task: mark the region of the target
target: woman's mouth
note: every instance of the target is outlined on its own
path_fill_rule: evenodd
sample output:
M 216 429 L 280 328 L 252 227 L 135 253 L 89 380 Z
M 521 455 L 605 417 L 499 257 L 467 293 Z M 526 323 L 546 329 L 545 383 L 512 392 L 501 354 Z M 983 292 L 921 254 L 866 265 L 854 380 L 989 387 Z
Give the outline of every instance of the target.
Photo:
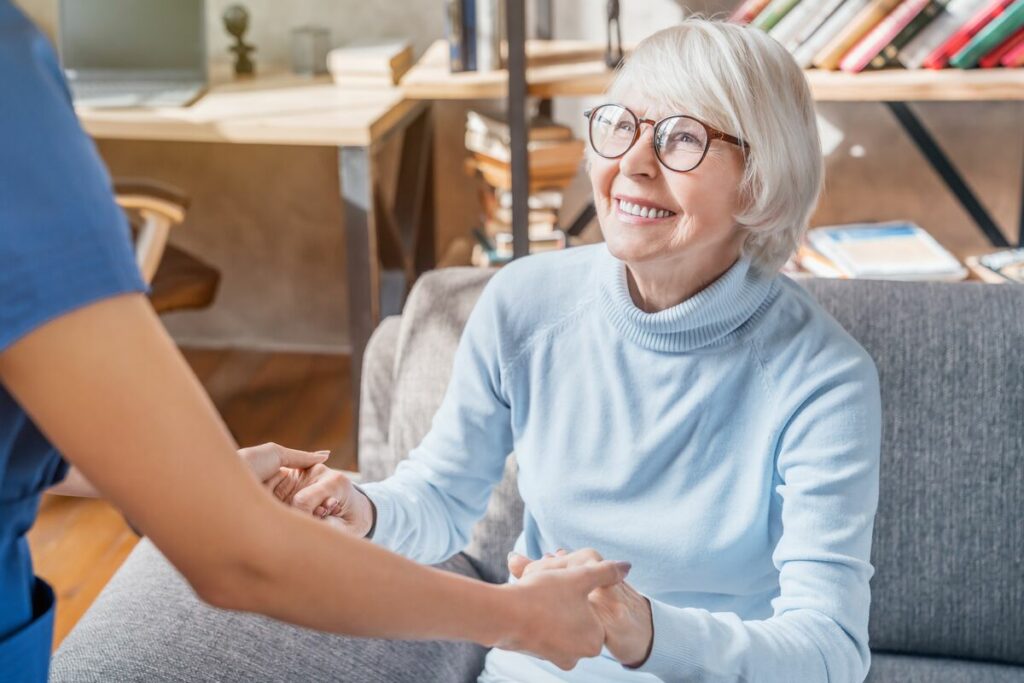
M 670 219 L 676 216 L 676 213 L 671 211 L 637 201 L 633 201 L 617 197 L 614 201 L 616 209 L 616 216 L 621 222 L 636 224 L 649 224 Z

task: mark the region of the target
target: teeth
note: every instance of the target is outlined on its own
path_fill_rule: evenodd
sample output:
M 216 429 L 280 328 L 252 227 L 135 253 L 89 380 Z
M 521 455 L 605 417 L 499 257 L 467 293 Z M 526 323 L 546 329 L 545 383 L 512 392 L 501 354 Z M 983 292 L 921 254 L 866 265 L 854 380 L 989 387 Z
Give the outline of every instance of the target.
M 673 212 L 661 209 L 643 206 L 629 202 L 624 200 L 620 200 L 620 206 L 621 210 L 629 214 L 640 217 L 663 218 L 673 215 Z

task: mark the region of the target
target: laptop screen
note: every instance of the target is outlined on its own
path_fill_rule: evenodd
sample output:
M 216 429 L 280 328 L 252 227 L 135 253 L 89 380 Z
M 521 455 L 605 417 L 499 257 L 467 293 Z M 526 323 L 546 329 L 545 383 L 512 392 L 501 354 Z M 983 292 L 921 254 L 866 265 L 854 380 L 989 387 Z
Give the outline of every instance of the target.
M 203 0 L 61 0 L 59 41 L 62 61 L 69 78 L 73 79 L 78 73 L 99 72 L 136 71 L 159 77 L 160 72 L 173 72 L 177 75 L 192 75 L 205 80 L 206 69 L 205 10 Z

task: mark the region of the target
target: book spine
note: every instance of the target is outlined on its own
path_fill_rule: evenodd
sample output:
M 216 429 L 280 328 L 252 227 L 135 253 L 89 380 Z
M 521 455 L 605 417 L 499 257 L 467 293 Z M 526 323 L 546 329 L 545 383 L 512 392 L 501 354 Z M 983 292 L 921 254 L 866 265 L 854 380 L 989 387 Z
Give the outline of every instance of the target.
M 476 10 L 476 0 L 462 0 L 462 14 L 463 36 L 464 55 L 465 71 L 477 71 L 477 58 L 476 37 L 477 33 Z
M 745 24 L 750 22 L 769 4 L 770 0 L 744 0 L 728 18 L 728 22 Z
M 476 63 L 477 71 L 484 72 L 499 70 L 501 66 L 500 61 L 500 37 L 498 30 L 498 0 L 475 0 L 477 29 L 476 34 Z
M 905 46 L 900 51 L 897 59 L 905 68 L 912 69 L 920 68 L 929 54 L 952 35 L 978 9 L 988 0 L 951 0 L 933 21 Z
M 859 12 L 867 6 L 869 0 L 846 0 L 839 7 L 794 53 L 794 59 L 803 68 L 808 68 L 813 64 L 814 58 Z
M 922 11 L 928 3 L 928 0 L 905 0 L 872 29 L 845 55 L 839 65 L 842 71 L 854 73 L 861 71 Z
M 1019 44 L 1008 51 L 1000 60 L 1000 65 L 1004 67 L 1019 67 L 1024 66 L 1024 44 Z
M 870 63 L 870 68 L 879 69 L 898 64 L 898 56 L 900 52 L 909 42 L 923 31 L 935 18 L 941 14 L 944 8 L 944 0 L 929 0 L 928 4 L 916 15 Z
M 871 0 L 868 5 L 861 10 L 814 58 L 813 62 L 816 67 L 828 70 L 833 70 L 837 69 L 842 58 L 853 46 L 899 4 L 899 0 Z
M 754 18 L 751 25 L 767 32 L 771 29 L 788 13 L 796 6 L 799 0 L 771 0 L 767 7 Z
M 942 69 L 948 64 L 950 58 L 958 51 L 989 22 L 1004 11 L 1006 7 L 1010 5 L 1011 0 L 993 0 L 986 4 L 944 42 L 935 49 L 923 62 L 924 67 L 930 69 Z
M 772 29 L 770 35 L 784 45 L 792 53 L 817 30 L 841 4 L 844 0 L 824 0 L 820 2 L 812 0 L 802 2 L 782 19 L 776 27 Z
M 980 59 L 978 65 L 983 68 L 993 68 L 999 66 L 1001 59 L 1014 48 L 1019 45 L 1024 45 L 1024 28 L 1021 28 L 1012 36 Z
M 1009 38 L 1024 24 L 1024 0 L 1017 0 L 1010 8 L 1003 12 L 982 28 L 957 52 L 950 59 L 950 65 L 962 69 L 971 68 L 977 65 L 979 59 Z
M 446 0 L 446 18 L 445 27 L 449 45 L 449 64 L 450 72 L 455 73 L 465 71 L 463 36 L 462 5 L 462 0 Z

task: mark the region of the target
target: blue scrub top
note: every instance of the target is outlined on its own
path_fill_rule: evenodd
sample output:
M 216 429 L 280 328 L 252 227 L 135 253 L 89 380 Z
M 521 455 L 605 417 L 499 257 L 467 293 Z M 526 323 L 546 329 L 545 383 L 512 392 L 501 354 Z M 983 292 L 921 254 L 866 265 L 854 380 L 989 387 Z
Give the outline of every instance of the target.
M 9 0 L 0 0 L 0 353 L 38 327 L 77 308 L 117 294 L 146 291 L 135 262 L 127 223 L 112 195 L 110 179 L 91 141 L 78 124 L 58 61 L 49 43 Z M 68 466 L 0 382 L 0 681 L 45 683 L 52 640 L 53 593 L 45 583 L 34 577 L 25 534 L 36 516 L 42 491 L 63 478 Z

